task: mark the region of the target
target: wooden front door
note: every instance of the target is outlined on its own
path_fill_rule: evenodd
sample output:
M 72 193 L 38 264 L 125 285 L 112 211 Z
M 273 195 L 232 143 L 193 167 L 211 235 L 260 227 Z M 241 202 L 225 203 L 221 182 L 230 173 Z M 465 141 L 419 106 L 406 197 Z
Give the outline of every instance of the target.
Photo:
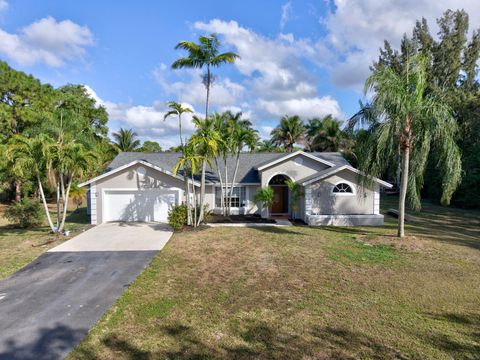
M 272 187 L 274 193 L 272 206 L 271 213 L 288 213 L 287 202 L 288 187 L 284 186 L 272 186 Z

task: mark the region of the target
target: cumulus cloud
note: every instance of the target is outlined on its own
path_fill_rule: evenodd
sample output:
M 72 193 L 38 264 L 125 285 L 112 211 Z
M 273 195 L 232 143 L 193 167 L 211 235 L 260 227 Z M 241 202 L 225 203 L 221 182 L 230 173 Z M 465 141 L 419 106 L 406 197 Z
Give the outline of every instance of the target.
M 326 63 L 331 73 L 334 83 L 339 86 L 360 89 L 369 73 L 369 66 L 378 58 L 379 48 L 383 46 L 383 41 L 388 40 L 397 48 L 404 33 L 411 34 L 415 21 L 425 17 L 430 25 L 432 35 L 437 33 L 436 19 L 447 9 L 464 9 L 470 14 L 470 28 L 476 28 L 480 27 L 480 17 L 477 0 L 449 0 L 439 1 L 417 0 L 408 0 L 400 2 L 379 0 L 334 0 L 334 9 L 321 19 L 321 24 L 326 27 L 327 35 L 318 41 L 317 47 L 329 51 L 331 56 Z
M 248 108 L 252 113 L 254 122 L 284 115 L 292 115 L 297 114 L 305 118 L 330 114 L 340 117 L 342 116 L 338 102 L 334 98 L 318 96 L 318 81 L 314 74 L 305 67 L 304 60 L 312 64 L 316 63 L 317 44 L 307 39 L 297 39 L 291 34 L 281 34 L 275 38 L 263 36 L 251 30 L 241 26 L 235 21 L 223 21 L 216 18 L 207 23 L 197 21 L 194 25 L 196 29 L 220 34 L 224 43 L 238 52 L 241 57 L 234 65 L 244 77 L 243 85 L 248 96 L 245 100 Z M 236 96 L 237 101 L 242 100 L 242 96 Z
M 93 45 L 94 42 L 93 35 L 88 27 L 79 25 L 69 20 L 58 21 L 51 17 L 46 17 L 23 28 L 17 33 L 8 33 L 0 28 L 0 53 L 2 53 L 12 60 L 22 65 L 32 65 L 36 63 L 44 63 L 53 67 L 58 67 L 64 65 L 64 62 L 84 57 L 86 47 Z
M 164 115 L 167 111 L 166 104 L 157 101 L 150 105 L 138 105 L 126 103 L 117 103 L 101 99 L 91 87 L 84 85 L 90 96 L 100 105 L 105 107 L 109 116 L 111 132 L 117 131 L 120 127 L 127 128 L 131 128 L 144 140 L 154 140 L 159 142 L 162 148 L 166 149 L 179 144 L 178 133 L 178 122 L 176 117 L 168 118 L 164 121 Z M 193 113 L 186 113 L 182 115 L 182 128 L 185 137 L 191 135 L 195 129 L 192 120 L 193 115 L 203 115 L 196 112 L 192 105 L 186 103 L 182 103 L 183 106 L 192 109 Z

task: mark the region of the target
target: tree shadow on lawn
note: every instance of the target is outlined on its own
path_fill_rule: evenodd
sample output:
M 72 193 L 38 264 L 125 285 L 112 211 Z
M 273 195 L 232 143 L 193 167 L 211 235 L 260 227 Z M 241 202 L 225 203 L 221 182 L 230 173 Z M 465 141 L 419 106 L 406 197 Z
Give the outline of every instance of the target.
M 263 226 L 261 227 L 247 227 L 247 228 L 256 230 L 262 232 L 273 234 L 281 234 L 300 235 L 304 236 L 307 234 L 298 231 L 290 230 L 295 227 L 288 226 L 284 227 L 276 226 Z
M 175 343 L 172 350 L 147 351 L 134 346 L 126 339 L 122 339 L 113 333 L 101 342 L 114 353 L 128 359 L 152 359 L 163 358 L 186 359 L 223 359 L 227 358 L 242 359 L 260 358 L 277 359 L 308 357 L 351 359 L 352 355 L 360 354 L 364 357 L 375 359 L 382 359 L 386 358 L 399 359 L 405 358 L 400 352 L 387 346 L 376 340 L 365 335 L 342 328 L 326 327 L 316 327 L 309 329 L 304 333 L 290 333 L 284 332 L 264 321 L 250 320 L 240 326 L 235 343 L 241 343 L 237 346 L 225 345 L 219 337 L 218 343 L 209 341 L 208 343 L 198 337 L 190 326 L 179 323 L 159 327 L 160 331 L 170 337 Z M 79 352 L 86 358 L 95 358 L 88 354 L 83 354 L 83 350 Z
M 88 329 L 74 329 L 62 324 L 58 324 L 51 328 L 43 328 L 39 329 L 37 338 L 28 343 L 19 343 L 14 339 L 2 340 L 4 344 L 0 344 L 0 360 L 47 360 L 64 358 L 70 350 L 80 342 L 86 333 Z M 93 358 L 94 354 L 87 354 Z
M 460 341 L 449 334 L 444 333 L 441 328 L 435 332 L 435 328 L 427 333 L 429 334 L 415 334 L 419 337 L 435 346 L 435 347 L 452 355 L 452 358 L 461 358 L 472 359 L 477 358 L 480 353 L 480 345 L 478 341 L 480 338 L 480 314 L 469 314 L 447 313 L 440 314 L 436 313 L 425 313 L 426 316 L 439 322 L 454 323 L 463 329 L 460 330 L 463 341 Z

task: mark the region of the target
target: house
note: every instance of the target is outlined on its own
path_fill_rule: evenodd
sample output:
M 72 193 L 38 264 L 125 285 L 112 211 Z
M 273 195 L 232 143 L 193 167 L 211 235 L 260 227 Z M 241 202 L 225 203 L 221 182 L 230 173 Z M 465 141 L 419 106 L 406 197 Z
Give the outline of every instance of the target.
M 291 153 L 242 153 L 232 197 L 232 211 L 237 214 L 260 214 L 264 216 L 287 215 L 302 219 L 309 225 L 383 225 L 383 215 L 379 213 L 380 199 L 380 187 L 392 188 L 391 184 L 370 176 L 367 181 L 361 181 L 365 174 L 351 166 L 340 153 L 321 152 L 313 153 L 299 151 Z M 182 173 L 174 175 L 172 171 L 179 157 L 179 153 L 153 153 L 125 152 L 118 155 L 112 162 L 104 173 L 82 184 L 88 188 L 88 208 L 92 224 L 114 221 L 166 221 L 169 207 L 184 201 L 184 181 Z M 219 213 L 221 200 L 221 189 L 217 171 L 209 166 L 206 175 L 206 202 L 211 210 Z M 253 199 L 259 188 L 271 186 L 274 192 L 274 202 L 270 209 L 263 209 Z M 286 179 L 291 179 L 301 185 L 302 194 L 296 206 L 289 201 L 290 193 L 286 183 Z M 230 179 L 235 169 L 235 159 L 229 158 L 226 163 Z M 200 185 L 198 177 L 188 183 L 199 191 Z

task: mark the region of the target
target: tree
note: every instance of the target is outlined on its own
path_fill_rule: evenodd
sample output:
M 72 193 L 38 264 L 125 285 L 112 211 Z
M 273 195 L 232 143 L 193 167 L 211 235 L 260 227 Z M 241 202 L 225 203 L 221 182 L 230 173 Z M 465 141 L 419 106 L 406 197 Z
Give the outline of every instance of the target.
M 136 151 L 140 146 L 140 140 L 137 139 L 137 133 L 130 129 L 126 129 L 120 128 L 118 132 L 114 132 L 112 135 L 115 141 L 114 145 L 116 146 L 118 152 L 129 152 Z
M 426 60 L 422 55 L 417 55 L 407 61 L 400 75 L 390 67 L 378 67 L 367 80 L 365 86 L 365 92 L 373 91 L 372 106 L 382 121 L 375 131 L 372 144 L 368 144 L 369 150 L 366 157 L 360 161 L 360 167 L 370 174 L 377 175 L 387 167 L 396 158 L 399 149 L 402 160 L 399 208 L 398 237 L 404 237 L 405 201 L 408 193 L 409 202 L 414 209 L 420 209 L 420 191 L 423 185 L 424 174 L 429 153 L 434 144 L 438 148 L 439 156 L 439 165 L 443 172 L 443 185 L 442 204 L 448 204 L 454 191 L 460 182 L 461 174 L 461 165 L 460 152 L 454 140 L 457 129 L 457 125 L 451 113 L 451 109 L 439 98 L 433 94 L 426 93 L 427 86 L 426 73 Z
M 272 130 L 271 134 L 273 143 L 277 145 L 284 145 L 286 152 L 292 152 L 294 148 L 294 144 L 303 141 L 305 133 L 305 128 L 299 116 L 296 115 L 292 116 L 288 116 L 286 115 L 281 118 L 280 124 L 276 128 Z
M 179 135 L 180 141 L 180 145 L 183 149 L 184 143 L 182 132 L 182 121 L 181 117 L 183 113 L 192 113 L 192 111 L 189 107 L 185 107 L 181 104 L 174 101 L 169 101 L 168 105 L 170 109 L 164 116 L 164 120 L 165 120 L 170 116 L 175 115 L 178 117 Z
M 145 140 L 142 145 L 138 150 L 138 151 L 143 152 L 161 152 L 162 150 L 162 149 L 159 143 L 155 141 Z
M 180 41 L 175 47 L 175 49 L 187 50 L 188 56 L 176 60 L 172 65 L 172 69 L 189 68 L 197 68 L 202 69 L 206 67 L 207 71 L 203 79 L 204 84 L 206 88 L 206 93 L 205 118 L 207 119 L 209 115 L 209 100 L 212 81 L 212 76 L 211 69 L 226 63 L 233 63 L 239 58 L 238 54 L 232 52 L 218 53 L 221 45 L 216 34 L 212 34 L 208 36 L 199 36 L 199 44 L 188 41 Z
M 290 206 L 292 210 L 292 216 L 294 220 L 296 217 L 296 213 L 298 212 L 299 208 L 299 201 L 302 195 L 302 188 L 298 183 L 291 179 L 287 179 L 286 183 L 290 191 Z
M 262 208 L 265 208 L 267 212 L 267 217 L 269 216 L 269 212 L 271 207 L 273 203 L 274 193 L 272 188 L 268 186 L 262 188 L 258 190 L 254 197 L 254 201 L 256 202 L 260 202 L 262 204 Z
M 240 155 L 243 149 L 246 148 L 250 151 L 253 151 L 258 140 L 258 132 L 252 128 L 252 125 L 250 121 L 242 118 L 242 113 L 240 112 L 236 113 L 235 115 L 230 112 L 226 112 L 229 119 L 228 126 L 231 130 L 231 139 L 232 145 L 231 152 L 235 159 L 235 168 L 229 190 L 227 193 L 228 196 L 227 211 L 230 216 L 231 208 L 232 196 L 240 161 Z M 228 181 L 226 185 L 228 187 Z
M 340 122 L 331 115 L 328 115 L 321 119 L 311 119 L 306 126 L 307 142 L 310 151 L 326 151 L 335 152 L 341 150 L 344 146 L 344 140 L 346 140 L 346 136 L 340 127 Z
M 200 212 L 197 223 L 200 224 L 204 219 L 205 186 L 205 181 L 206 167 L 211 158 L 215 157 L 218 151 L 219 145 L 222 141 L 222 137 L 215 127 L 215 123 L 212 118 L 202 119 L 195 116 L 193 118 L 193 122 L 197 129 L 195 133 L 191 136 L 191 141 L 199 157 L 200 156 L 202 165 L 201 170 L 200 208 Z
M 255 151 L 258 152 L 270 152 L 274 153 L 277 152 L 283 152 L 286 150 L 281 146 L 277 146 L 271 139 L 267 139 L 258 142 Z

